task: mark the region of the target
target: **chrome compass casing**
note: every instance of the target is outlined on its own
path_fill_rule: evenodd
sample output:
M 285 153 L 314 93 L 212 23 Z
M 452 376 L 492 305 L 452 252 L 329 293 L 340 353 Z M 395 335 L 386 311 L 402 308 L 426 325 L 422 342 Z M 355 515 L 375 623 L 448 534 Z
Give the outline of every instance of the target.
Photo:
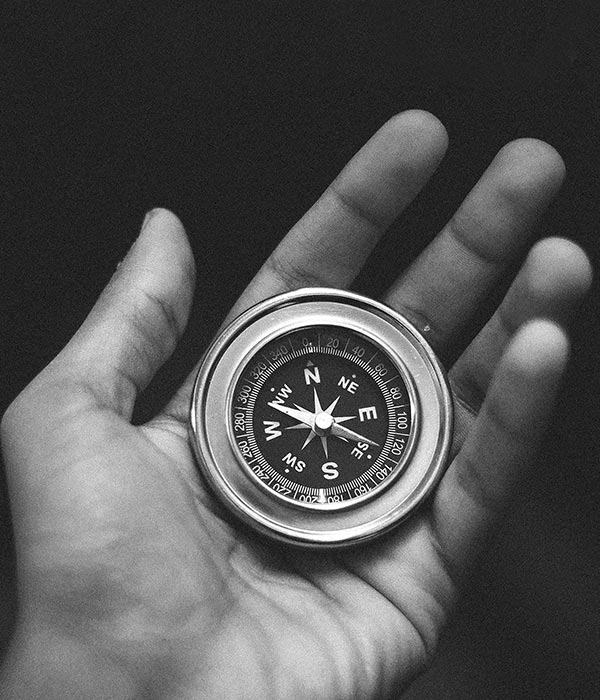
M 355 545 L 387 532 L 411 514 L 428 497 L 444 472 L 452 436 L 452 401 L 444 370 L 426 340 L 406 318 L 381 303 L 351 292 L 326 288 L 307 288 L 269 298 L 241 314 L 216 337 L 201 362 L 193 391 L 190 420 L 191 439 L 201 473 L 214 493 L 239 520 L 261 533 L 287 543 L 318 548 Z

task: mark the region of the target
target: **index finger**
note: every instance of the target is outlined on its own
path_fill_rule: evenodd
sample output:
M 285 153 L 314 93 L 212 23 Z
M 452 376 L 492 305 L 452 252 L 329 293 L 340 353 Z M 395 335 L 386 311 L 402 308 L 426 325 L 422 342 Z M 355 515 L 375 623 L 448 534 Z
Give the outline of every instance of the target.
M 351 284 L 384 231 L 415 197 L 436 169 L 447 148 L 447 134 L 442 124 L 428 112 L 413 110 L 401 113 L 385 123 L 352 159 L 309 211 L 289 232 L 269 257 L 231 311 L 227 319 L 233 318 L 249 307 L 267 297 L 306 286 L 332 286 L 343 288 Z

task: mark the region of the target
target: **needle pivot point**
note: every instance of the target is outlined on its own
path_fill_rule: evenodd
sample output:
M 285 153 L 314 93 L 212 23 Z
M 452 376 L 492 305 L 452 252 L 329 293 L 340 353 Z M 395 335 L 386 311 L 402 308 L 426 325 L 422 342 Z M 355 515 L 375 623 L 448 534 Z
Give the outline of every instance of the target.
M 316 415 L 314 421 L 314 425 L 313 430 L 318 434 L 316 435 L 324 436 L 329 434 L 334 423 L 334 419 L 329 413 L 323 412 Z

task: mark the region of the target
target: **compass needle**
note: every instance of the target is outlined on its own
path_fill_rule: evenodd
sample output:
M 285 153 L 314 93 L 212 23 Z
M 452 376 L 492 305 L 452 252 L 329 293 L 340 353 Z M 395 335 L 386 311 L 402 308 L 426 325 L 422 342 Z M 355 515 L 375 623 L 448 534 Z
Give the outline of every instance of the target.
M 315 415 L 319 414 L 323 412 L 323 410 L 320 403 L 316 389 L 313 389 L 314 395 L 314 413 Z
M 300 407 L 293 408 L 271 401 L 267 405 L 276 410 L 301 422 L 310 427 L 313 421 L 313 414 Z
M 325 412 L 331 415 L 332 415 L 333 411 L 335 408 L 341 397 L 339 395 L 330 405 L 326 410 L 325 408 Z
M 316 436 L 315 432 L 311 430 L 311 431 L 305 440 L 301 448 L 299 449 L 303 450 Z
M 194 446 L 200 467 L 218 497 L 245 523 L 279 540 L 317 547 L 350 544 L 370 539 L 397 524 L 427 496 L 442 473 L 450 443 L 451 403 L 444 374 L 435 356 L 411 324 L 393 310 L 359 295 L 334 289 L 303 289 L 264 301 L 235 319 L 210 346 L 200 367 L 194 391 L 191 418 Z M 355 430 L 345 427 L 351 420 Z
M 334 436 L 365 443 L 371 446 L 379 446 L 379 443 L 373 441 L 366 437 L 344 427 L 336 424 L 332 425 L 332 430 L 331 432 Z
M 356 419 L 356 416 L 344 416 L 342 417 L 334 417 L 334 420 L 336 424 L 338 424 L 349 421 L 350 420 Z

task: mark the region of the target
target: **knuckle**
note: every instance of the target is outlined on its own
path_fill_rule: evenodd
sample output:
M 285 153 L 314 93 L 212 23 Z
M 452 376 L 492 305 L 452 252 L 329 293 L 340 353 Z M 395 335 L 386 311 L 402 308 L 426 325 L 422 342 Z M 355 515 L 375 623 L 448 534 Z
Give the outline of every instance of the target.
M 447 223 L 447 231 L 454 244 L 462 250 L 463 254 L 480 261 L 484 264 L 494 267 L 503 266 L 510 255 L 510 250 L 492 235 L 480 235 L 480 231 L 485 228 L 485 223 L 471 218 L 467 212 L 460 210 Z
M 474 373 L 468 373 L 464 372 L 459 376 L 453 375 L 451 378 L 452 394 L 456 406 L 461 408 L 469 417 L 469 421 L 474 421 L 478 414 L 485 398 L 488 377 L 483 378 Z
M 491 399 L 485 405 L 485 410 L 487 414 L 487 419 L 494 427 L 497 434 L 501 435 L 502 439 L 520 449 L 525 453 L 533 450 L 536 441 L 536 437 L 544 424 L 544 419 L 534 420 L 534 416 L 530 414 L 527 417 L 527 421 L 521 420 L 516 416 L 512 414 L 500 401 Z M 527 377 L 523 376 L 521 379 L 522 386 L 527 386 Z
M 329 286 L 324 278 L 314 271 L 310 271 L 308 266 L 297 263 L 292 257 L 283 255 L 276 250 L 272 253 L 267 262 L 268 270 L 280 280 L 285 288 L 291 290 L 307 287 L 316 286 L 316 287 Z
M 122 311 L 125 322 L 129 329 L 130 341 L 124 353 L 131 354 L 132 361 L 137 365 L 141 364 L 145 367 L 149 367 L 169 356 L 175 348 L 184 331 L 184 324 L 180 319 L 172 305 L 160 297 L 146 290 L 136 289 Z
M 345 192 L 343 188 L 339 186 L 336 181 L 329 186 L 329 191 L 339 206 L 348 211 L 351 217 L 356 220 L 365 224 L 370 228 L 376 231 L 382 231 L 388 226 L 389 222 L 386 217 L 381 216 L 376 210 L 365 201 L 361 201 L 356 195 L 352 196 Z
M 144 297 L 152 308 L 155 315 L 159 321 L 161 327 L 165 329 L 168 337 L 177 341 L 182 335 L 184 330 L 184 326 L 177 314 L 175 309 L 172 304 L 158 296 L 147 291 L 144 291 Z
M 462 460 L 461 467 L 457 472 L 456 482 L 458 487 L 465 493 L 470 502 L 493 519 L 500 515 L 502 500 L 499 496 L 497 490 L 492 482 L 491 473 L 485 473 L 481 463 L 466 455 L 462 455 L 461 460 Z

